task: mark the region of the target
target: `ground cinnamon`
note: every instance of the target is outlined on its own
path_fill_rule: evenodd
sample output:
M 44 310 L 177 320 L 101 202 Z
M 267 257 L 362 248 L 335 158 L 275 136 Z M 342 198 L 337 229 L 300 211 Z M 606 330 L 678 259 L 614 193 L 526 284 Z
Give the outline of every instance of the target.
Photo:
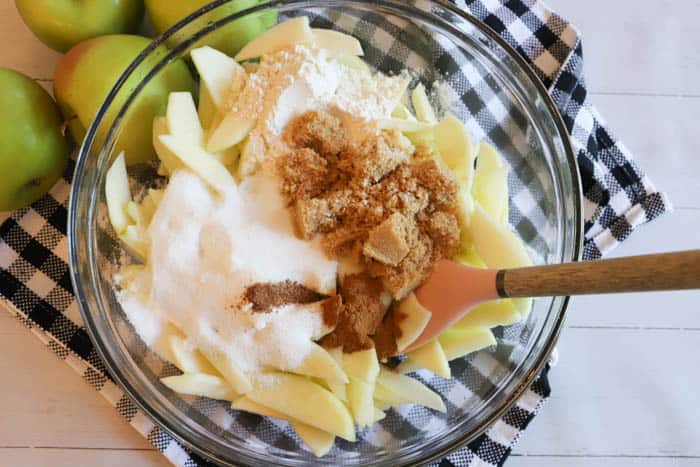
M 256 283 L 248 286 L 244 293 L 244 297 L 252 306 L 252 311 L 266 313 L 270 312 L 273 308 L 289 304 L 303 304 L 316 302 L 321 300 L 324 296 L 296 282 L 289 280 L 276 283 Z

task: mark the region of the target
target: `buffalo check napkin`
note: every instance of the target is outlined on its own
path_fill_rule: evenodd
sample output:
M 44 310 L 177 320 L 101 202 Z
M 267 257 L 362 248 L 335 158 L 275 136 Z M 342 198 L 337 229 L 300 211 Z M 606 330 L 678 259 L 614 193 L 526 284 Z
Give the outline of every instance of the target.
M 659 216 L 671 208 L 664 194 L 657 192 L 651 182 L 635 163 L 626 147 L 618 140 L 588 100 L 583 74 L 582 45 L 576 28 L 537 0 L 456 0 L 456 5 L 487 24 L 520 53 L 531 65 L 550 93 L 565 121 L 578 160 L 584 191 L 585 240 L 583 258 L 589 260 L 600 258 L 629 236 L 636 227 Z M 78 373 L 116 408 L 119 413 L 176 466 L 206 466 L 208 462 L 179 444 L 146 417 L 111 379 L 98 356 L 84 328 L 72 290 L 67 263 L 67 245 L 66 230 L 68 197 L 73 167 L 71 162 L 65 175 L 46 196 L 29 207 L 14 212 L 0 224 L 0 298 L 11 312 L 42 342 Z M 435 465 L 450 466 L 503 465 L 519 437 L 550 394 L 546 368 L 518 402 L 481 437 L 451 453 L 448 457 Z M 469 370 L 479 375 L 479 358 L 469 362 Z M 488 112 L 486 105 L 471 111 Z

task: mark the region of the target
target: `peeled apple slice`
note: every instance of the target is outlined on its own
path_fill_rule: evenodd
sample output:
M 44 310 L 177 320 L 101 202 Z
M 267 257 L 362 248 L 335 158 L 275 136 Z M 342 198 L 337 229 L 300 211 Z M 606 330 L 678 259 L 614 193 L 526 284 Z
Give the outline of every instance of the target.
M 114 230 L 117 234 L 121 234 L 126 228 L 129 223 L 126 211 L 126 206 L 131 200 L 129 185 L 124 156 L 124 152 L 121 152 L 116 158 L 107 172 L 105 182 L 105 194 L 109 218 Z
M 224 111 L 229 92 L 232 85 L 241 75 L 246 73 L 242 66 L 226 54 L 208 46 L 204 46 L 191 51 L 192 60 L 200 76 L 201 81 L 208 92 L 217 110 Z
M 355 37 L 333 30 L 312 28 L 313 40 L 315 45 L 328 51 L 333 56 L 361 56 L 365 54 L 359 41 Z
M 258 36 L 243 47 L 234 58 L 237 61 L 241 61 L 259 57 L 265 54 L 273 53 L 284 48 L 297 44 L 309 44 L 313 42 L 314 38 L 313 32 L 309 25 L 308 17 L 304 16 L 300 16 L 285 21 L 269 29 Z
M 363 72 L 367 73 L 371 73 L 369 66 L 362 59 L 355 55 L 339 55 L 333 58 L 336 61 L 349 68 Z
M 415 121 L 416 119 L 407 107 L 403 103 L 399 103 L 395 108 L 392 113 L 392 117 L 395 118 Z
M 453 172 L 459 181 L 463 188 L 470 192 L 473 181 L 475 151 L 471 138 L 466 128 L 461 121 L 450 114 L 433 127 L 436 145 L 443 160 Z
M 302 363 L 302 364 L 295 368 L 285 369 L 298 374 L 316 377 L 323 379 L 329 382 L 344 384 L 348 382 L 348 378 L 339 364 L 324 348 L 315 343 L 311 343 L 311 350 L 309 354 Z
M 446 408 L 444 403 L 440 396 L 415 379 L 392 371 L 382 367 L 377 379 L 377 386 L 375 389 L 375 397 L 393 406 L 397 406 L 403 404 L 418 404 L 441 412 L 445 412 Z
M 311 450 L 316 457 L 321 457 L 328 453 L 333 446 L 335 438 L 333 434 L 327 432 L 303 423 L 296 421 L 289 421 L 292 427 L 299 437 Z
M 179 158 L 181 162 L 201 178 L 214 189 L 221 192 L 234 185 L 235 182 L 225 166 L 220 163 L 215 156 L 205 151 L 202 147 L 190 140 L 173 135 L 161 135 L 159 139 L 166 149 L 170 151 Z
M 451 360 L 462 357 L 468 354 L 496 344 L 496 340 L 489 328 L 464 328 L 458 329 L 450 329 L 442 333 L 438 338 L 448 360 Z
M 473 239 L 475 249 L 479 256 L 489 268 L 499 269 L 524 267 L 532 265 L 532 261 L 526 251 L 523 242 L 505 226 L 490 217 L 479 203 L 475 203 L 469 229 Z
M 469 311 L 466 315 L 453 325 L 453 329 L 480 327 L 490 328 L 501 325 L 505 326 L 513 324 L 521 320 L 520 314 L 518 310 L 511 300 L 507 299 L 502 299 L 484 303 Z
M 174 360 L 172 363 L 185 373 L 201 373 L 214 375 L 218 375 L 218 372 L 204 356 L 196 349 L 192 350 L 187 348 L 184 339 L 176 335 L 170 335 L 167 340 L 172 355 Z
M 199 145 L 203 139 L 203 131 L 192 95 L 188 92 L 171 92 L 169 96 L 166 113 L 166 117 L 168 128 L 168 133 L 180 139 L 191 141 Z
M 342 354 L 342 361 L 343 369 L 347 375 L 368 383 L 374 383 L 379 372 L 379 365 L 375 348 L 349 353 Z
M 160 140 L 160 136 L 169 134 L 168 124 L 166 117 L 156 117 L 153 122 L 152 137 L 152 143 L 157 155 L 161 162 L 161 166 L 158 171 L 163 175 L 171 175 L 176 170 L 184 167 L 184 165 L 175 154 L 166 147 Z
M 255 118 L 244 116 L 235 111 L 230 111 L 213 131 L 209 137 L 207 144 L 207 151 L 214 153 L 225 150 L 243 141 L 248 134 L 253 128 L 256 122 Z
M 148 254 L 149 246 L 142 229 L 135 225 L 128 225 L 123 232 L 119 234 L 119 238 L 125 245 L 129 251 L 141 261 L 146 261 Z
M 213 375 L 200 373 L 185 373 L 185 374 L 163 378 L 160 381 L 172 390 L 178 393 L 206 397 L 219 400 L 234 400 L 237 396 L 228 383 L 221 378 Z
M 246 375 L 239 369 L 236 366 L 229 357 L 212 351 L 204 351 L 205 356 L 214 367 L 232 387 L 239 395 L 245 394 L 252 390 L 252 384 Z
M 507 218 L 508 202 L 508 167 L 504 164 L 496 150 L 489 144 L 482 140 L 479 148 L 474 176 L 474 182 L 472 188 L 472 195 L 490 217 L 502 224 L 502 220 L 505 211 Z
M 437 122 L 437 119 L 426 93 L 425 88 L 421 82 L 414 89 L 411 96 L 412 103 L 415 111 L 416 116 L 420 121 L 433 124 Z
M 330 392 L 319 385 L 301 376 L 282 373 L 274 373 L 275 384 L 258 385 L 246 395 L 253 401 L 287 415 L 302 422 L 341 437 L 351 442 L 355 442 L 355 434 L 352 416 L 345 405 Z
M 344 402 L 348 401 L 347 395 L 346 384 L 337 382 L 325 381 L 328 387 L 334 395 Z M 342 347 L 336 347 L 328 350 L 328 352 L 338 364 L 342 366 L 343 362 L 343 354 Z
M 418 338 L 427 325 L 432 315 L 433 314 L 420 304 L 415 296 L 415 294 L 411 293 L 399 303 L 397 311 L 401 316 L 398 322 L 398 326 L 400 330 L 400 337 L 396 338 L 397 349 L 400 353 L 410 345 L 410 344 Z
M 347 387 L 348 402 L 355 422 L 360 428 L 370 425 L 374 417 L 374 409 L 373 396 L 375 387 L 374 383 L 367 383 L 351 376 Z
M 197 110 L 202 127 L 206 129 L 210 128 L 215 121 L 217 116 L 218 110 L 211 95 L 205 86 L 200 86 L 198 105 Z
M 405 373 L 419 369 L 424 368 L 443 378 L 451 378 L 451 372 L 447 358 L 441 345 L 437 339 L 433 339 L 420 347 L 412 351 L 407 354 L 407 359 L 398 366 L 396 370 L 400 373 Z

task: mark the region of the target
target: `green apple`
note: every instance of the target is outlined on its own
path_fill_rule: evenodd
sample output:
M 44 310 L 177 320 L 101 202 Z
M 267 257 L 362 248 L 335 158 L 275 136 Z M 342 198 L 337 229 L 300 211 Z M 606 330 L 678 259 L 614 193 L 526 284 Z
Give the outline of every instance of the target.
M 31 79 L 10 69 L 0 68 L 0 148 L 0 211 L 14 210 L 32 203 L 46 193 L 62 175 L 65 168 L 69 151 L 69 146 L 61 131 L 62 120 L 58 109 L 48 93 L 39 85 Z
M 277 15 L 274 10 L 268 9 L 260 13 L 235 20 L 224 27 L 206 36 L 195 46 L 208 45 L 229 55 L 233 56 L 246 44 L 267 29 L 277 23 Z M 146 9 L 155 30 L 161 34 L 181 20 L 202 7 L 209 4 L 212 0 L 145 0 Z M 200 17 L 197 23 L 201 27 L 243 10 L 260 4 L 264 0 L 236 0 L 228 3 Z M 180 36 L 173 36 L 168 41 L 168 45 L 172 47 L 181 41 Z M 196 30 L 188 28 L 187 34 Z
M 98 110 L 116 81 L 129 65 L 150 43 L 150 39 L 132 35 L 107 35 L 81 42 L 62 57 L 57 66 L 54 78 L 54 93 L 75 140 L 80 143 Z M 117 151 L 125 151 L 127 164 L 146 162 L 154 156 L 152 141 L 152 123 L 156 116 L 164 115 L 170 92 L 181 91 L 194 92 L 195 83 L 184 61 L 176 60 L 165 67 L 143 88 L 127 114 L 116 147 Z M 130 93 L 152 68 L 153 63 L 145 63 L 136 70 L 117 96 L 111 112 L 117 112 Z M 154 58 L 165 55 L 167 49 L 163 47 L 150 55 Z M 99 130 L 105 132 L 107 127 Z M 112 114 L 106 119 L 111 120 Z
M 62 52 L 66 52 L 75 45 L 87 39 L 103 35 L 134 32 L 138 29 L 144 14 L 143 0 L 16 0 L 16 6 L 25 23 L 34 34 L 45 44 L 55 50 Z

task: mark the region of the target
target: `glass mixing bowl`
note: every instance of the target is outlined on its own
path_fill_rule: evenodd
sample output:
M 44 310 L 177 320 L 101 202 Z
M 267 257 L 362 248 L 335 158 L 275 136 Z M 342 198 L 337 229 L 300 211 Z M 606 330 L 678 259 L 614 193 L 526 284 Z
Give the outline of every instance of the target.
M 209 459 L 222 464 L 247 465 L 393 465 L 427 463 L 476 438 L 512 405 L 538 375 L 555 343 L 564 319 L 567 297 L 537 299 L 524 323 L 495 330 L 498 345 L 452 362 L 454 378 L 446 381 L 423 371 L 417 376 L 445 397 L 448 409 L 444 415 L 411 405 L 389 413 L 386 419 L 360 434 L 358 444 L 339 441 L 327 456 L 317 459 L 303 447 L 290 429 L 251 414 L 233 412 L 226 403 L 177 395 L 160 383 L 158 378 L 177 371 L 154 356 L 135 333 L 116 300 L 112 273 L 125 255 L 106 220 L 105 175 L 133 101 L 170 61 L 185 57 L 193 46 L 216 42 L 226 25 L 242 18 L 270 18 L 270 7 L 276 9 L 279 20 L 302 15 L 308 16 L 315 27 L 332 28 L 353 34 L 363 44 L 366 61 L 377 70 L 393 74 L 405 68 L 427 85 L 442 80 L 441 95 L 449 97 L 449 110 L 465 122 L 476 139 L 485 139 L 495 145 L 510 166 L 510 223 L 525 242 L 536 263 L 552 263 L 578 260 L 581 243 L 581 195 L 577 167 L 565 128 L 542 83 L 519 55 L 486 26 L 446 2 L 362 1 L 317 1 L 291 0 L 263 5 L 228 16 L 231 1 L 216 1 L 178 24 L 144 51 L 119 80 L 99 111 L 81 147 L 72 188 L 69 221 L 70 258 L 72 279 L 87 329 L 112 376 L 143 411 L 181 443 Z M 134 192 L 160 182 L 152 165 L 130 167 Z M 166 41 L 178 44 L 170 50 L 155 47 Z

